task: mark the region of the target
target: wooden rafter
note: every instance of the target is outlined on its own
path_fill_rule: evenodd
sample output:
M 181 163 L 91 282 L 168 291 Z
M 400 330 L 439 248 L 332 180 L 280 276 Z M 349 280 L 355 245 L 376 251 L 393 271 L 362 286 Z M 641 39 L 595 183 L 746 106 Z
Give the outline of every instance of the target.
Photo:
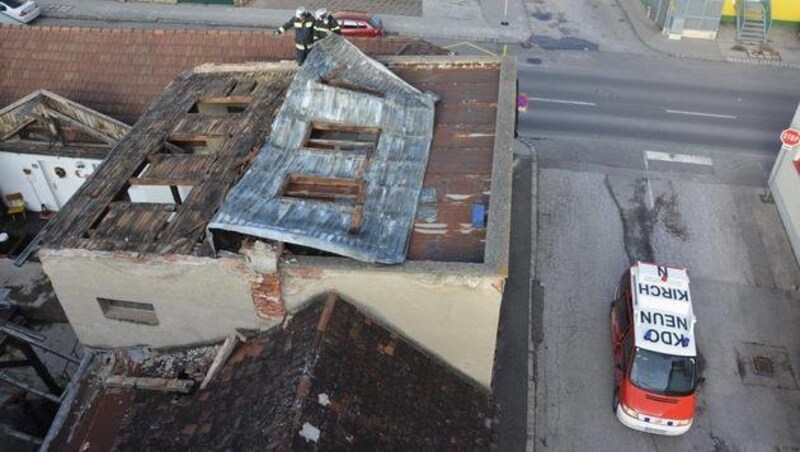
M 34 118 L 29 118 L 24 121 L 20 122 L 18 125 L 13 128 L 8 132 L 1 136 L 0 137 L 0 141 L 4 141 L 16 134 L 26 127 L 37 120 Z
M 115 138 L 105 134 L 62 113 L 52 109 L 46 109 L 45 112 L 48 116 L 54 117 L 76 128 L 89 135 L 106 142 L 112 145 L 118 143 Z

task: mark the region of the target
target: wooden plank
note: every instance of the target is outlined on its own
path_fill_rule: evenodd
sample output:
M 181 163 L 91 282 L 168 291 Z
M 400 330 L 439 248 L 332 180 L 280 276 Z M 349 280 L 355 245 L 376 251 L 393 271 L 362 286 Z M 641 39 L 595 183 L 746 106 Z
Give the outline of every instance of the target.
M 291 185 L 292 184 L 318 186 L 329 186 L 342 187 L 357 188 L 361 185 L 357 179 L 345 178 L 337 178 L 321 176 L 301 174 L 297 173 L 291 173 L 287 176 Z
M 139 178 L 132 178 L 128 179 L 129 185 L 134 186 L 193 186 L 202 180 L 202 178 L 192 179 L 180 179 L 158 178 L 141 177 Z
M 366 133 L 377 134 L 380 132 L 380 128 L 374 127 L 367 127 L 355 126 L 344 124 L 325 122 L 315 122 L 317 121 L 311 123 L 311 129 L 336 131 L 360 133 Z
M 305 147 L 307 149 L 323 151 L 338 151 L 362 153 L 375 151 L 376 143 L 372 141 L 369 142 L 341 140 L 312 138 L 307 140 Z M 356 148 L 354 149 L 342 149 L 344 148 Z
M 240 104 L 249 105 L 253 100 L 252 96 L 231 96 L 229 97 L 203 97 L 199 98 L 197 102 L 202 103 L 224 105 L 231 105 Z
M 4 141 L 11 137 L 32 123 L 37 120 L 34 118 L 29 118 L 22 122 L 0 137 L 0 141 Z

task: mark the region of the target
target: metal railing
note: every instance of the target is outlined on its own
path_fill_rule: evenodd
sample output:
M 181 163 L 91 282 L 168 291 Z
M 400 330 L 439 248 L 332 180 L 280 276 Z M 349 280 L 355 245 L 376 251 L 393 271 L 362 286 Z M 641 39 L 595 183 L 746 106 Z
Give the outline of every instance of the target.
M 737 39 L 741 41 L 759 42 L 763 43 L 767 41 L 767 37 L 772 23 L 771 4 L 771 0 L 736 0 L 736 19 Z

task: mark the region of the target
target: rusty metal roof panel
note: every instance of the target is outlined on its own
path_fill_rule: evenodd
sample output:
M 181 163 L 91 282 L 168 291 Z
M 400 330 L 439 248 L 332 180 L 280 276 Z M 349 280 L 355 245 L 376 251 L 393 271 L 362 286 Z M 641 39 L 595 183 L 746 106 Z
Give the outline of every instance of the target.
M 247 172 L 230 193 L 209 226 L 209 230 L 224 230 L 311 247 L 368 262 L 399 263 L 405 261 L 409 238 L 427 165 L 433 133 L 435 95 L 422 93 L 364 54 L 344 39 L 336 36 L 321 41 L 298 72 L 272 125 L 272 133 Z M 316 178 L 353 181 L 362 187 L 353 199 L 321 200 L 317 198 L 287 195 L 287 186 L 293 175 Z M 311 140 L 321 127 L 333 134 L 346 132 L 360 137 L 363 130 L 370 130 L 377 138 L 363 152 L 339 147 L 324 149 L 311 145 Z

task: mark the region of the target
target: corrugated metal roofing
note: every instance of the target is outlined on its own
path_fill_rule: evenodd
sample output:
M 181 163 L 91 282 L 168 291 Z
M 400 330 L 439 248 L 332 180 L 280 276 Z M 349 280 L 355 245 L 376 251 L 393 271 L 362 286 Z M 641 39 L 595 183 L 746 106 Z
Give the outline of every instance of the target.
M 337 35 L 319 42 L 293 80 L 282 106 L 272 125 L 272 133 L 248 171 L 230 193 L 208 228 L 231 231 L 311 247 L 368 262 L 399 263 L 405 260 L 408 243 L 426 168 L 433 134 L 435 95 L 420 92 Z M 358 230 L 350 233 L 354 204 L 285 197 L 282 193 L 289 174 L 363 180 L 363 215 Z M 313 150 L 305 147 L 312 125 L 321 123 L 379 129 L 377 144 L 372 152 Z

